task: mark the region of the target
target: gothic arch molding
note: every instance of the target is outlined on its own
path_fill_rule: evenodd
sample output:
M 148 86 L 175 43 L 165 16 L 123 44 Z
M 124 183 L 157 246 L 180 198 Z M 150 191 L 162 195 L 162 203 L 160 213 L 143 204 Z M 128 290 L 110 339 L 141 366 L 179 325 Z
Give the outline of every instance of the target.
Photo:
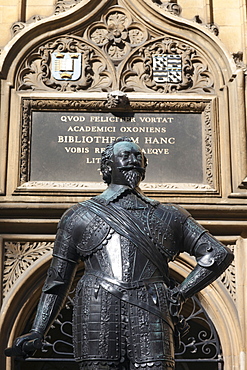
M 0 347 L 5 349 L 8 345 L 8 343 L 12 343 L 13 339 L 23 330 L 25 322 L 30 312 L 35 306 L 40 295 L 42 287 L 51 258 L 51 251 L 42 256 L 20 275 L 18 279 L 9 291 L 3 301 L 3 304 L 1 310 L 0 323 L 1 333 L 5 333 L 5 336 L 1 336 L 1 340 Z
M 222 347 L 225 366 L 224 365 L 224 370 L 241 369 L 240 358 L 234 354 L 238 354 L 244 351 L 242 347 L 242 335 L 237 312 L 236 306 L 232 298 L 223 283 L 219 279 L 199 293 L 198 296 L 202 305 L 212 321 L 218 333 Z M 184 279 L 195 265 L 193 258 L 186 254 L 184 254 L 174 262 L 173 261 L 170 267 L 175 275 L 182 276 Z
M 209 60 L 215 70 L 215 76 L 219 81 L 218 86 L 221 87 L 228 83 L 237 73 L 237 69 L 231 56 L 217 37 L 206 28 L 196 23 L 171 14 L 160 8 L 150 0 L 141 0 L 138 4 L 138 10 L 133 0 L 119 0 L 119 4 L 132 16 L 140 21 L 150 32 L 158 36 L 165 35 L 176 37 L 192 44 L 204 52 L 205 59 Z M 84 28 L 101 18 L 97 15 L 106 12 L 106 8 L 111 7 L 115 2 L 111 0 L 101 0 L 100 3 L 93 0 L 84 0 L 71 9 L 58 15 L 54 15 L 27 25 L 16 34 L 3 50 L 0 59 L 0 68 L 2 78 L 7 78 L 13 84 L 16 69 L 9 67 L 14 63 L 16 67 L 31 50 L 45 42 L 48 38 L 57 37 L 63 35 L 76 33 L 83 26 Z

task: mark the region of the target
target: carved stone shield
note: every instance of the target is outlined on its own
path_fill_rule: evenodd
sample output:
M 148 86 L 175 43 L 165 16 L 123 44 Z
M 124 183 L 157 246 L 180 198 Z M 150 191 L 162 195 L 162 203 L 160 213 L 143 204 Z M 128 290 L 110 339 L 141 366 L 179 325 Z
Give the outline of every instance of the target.
M 181 83 L 182 81 L 182 59 L 180 55 L 176 54 L 165 54 L 161 55 L 154 55 L 153 58 L 153 78 L 156 83 Z
M 80 53 L 69 53 L 56 52 L 52 53 L 52 77 L 57 80 L 68 80 L 73 81 L 77 80 L 81 77 L 82 69 L 82 57 Z

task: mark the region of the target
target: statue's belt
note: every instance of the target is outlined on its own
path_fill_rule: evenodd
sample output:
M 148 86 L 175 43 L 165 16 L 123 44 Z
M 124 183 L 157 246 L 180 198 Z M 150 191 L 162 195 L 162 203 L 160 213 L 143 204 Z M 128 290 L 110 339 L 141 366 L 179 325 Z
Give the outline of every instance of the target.
M 127 303 L 138 307 L 158 317 L 162 320 L 174 331 L 174 326 L 170 316 L 170 314 L 161 312 L 158 308 L 143 301 L 136 299 L 128 290 L 136 289 L 145 286 L 152 297 L 153 291 L 148 284 L 155 283 L 164 283 L 163 278 L 155 277 L 134 282 L 128 283 L 123 282 L 113 278 L 106 276 L 100 271 L 90 270 L 86 272 L 87 276 L 91 275 L 95 276 L 99 278 L 98 283 L 101 287 L 116 297 L 123 301 Z

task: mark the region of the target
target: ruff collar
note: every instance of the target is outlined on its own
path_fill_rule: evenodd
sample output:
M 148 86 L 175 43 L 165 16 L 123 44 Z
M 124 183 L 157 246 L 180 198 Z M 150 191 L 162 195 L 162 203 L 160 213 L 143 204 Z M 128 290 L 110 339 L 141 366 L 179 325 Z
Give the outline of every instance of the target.
M 139 187 L 137 187 L 133 189 L 126 185 L 112 184 L 110 184 L 106 190 L 101 194 L 95 197 L 96 198 L 101 202 L 105 204 L 108 204 L 116 200 L 124 193 L 132 193 L 139 197 L 145 202 L 150 204 L 154 206 L 156 206 L 160 203 L 158 201 L 151 199 L 145 196 Z

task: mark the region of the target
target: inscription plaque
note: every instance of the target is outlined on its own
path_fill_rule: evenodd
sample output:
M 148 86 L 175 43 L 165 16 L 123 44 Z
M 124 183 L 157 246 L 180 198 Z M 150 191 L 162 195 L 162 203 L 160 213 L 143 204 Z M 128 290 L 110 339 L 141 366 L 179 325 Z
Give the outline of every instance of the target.
M 101 182 L 99 167 L 102 149 L 117 137 L 122 136 L 130 137 L 143 148 L 146 156 L 150 164 L 145 183 L 196 183 L 200 184 L 204 182 L 204 169 L 203 152 L 205 151 L 203 142 L 202 117 L 201 113 L 162 113 L 150 112 L 136 113 L 82 112 L 32 111 L 30 181 L 68 181 Z

